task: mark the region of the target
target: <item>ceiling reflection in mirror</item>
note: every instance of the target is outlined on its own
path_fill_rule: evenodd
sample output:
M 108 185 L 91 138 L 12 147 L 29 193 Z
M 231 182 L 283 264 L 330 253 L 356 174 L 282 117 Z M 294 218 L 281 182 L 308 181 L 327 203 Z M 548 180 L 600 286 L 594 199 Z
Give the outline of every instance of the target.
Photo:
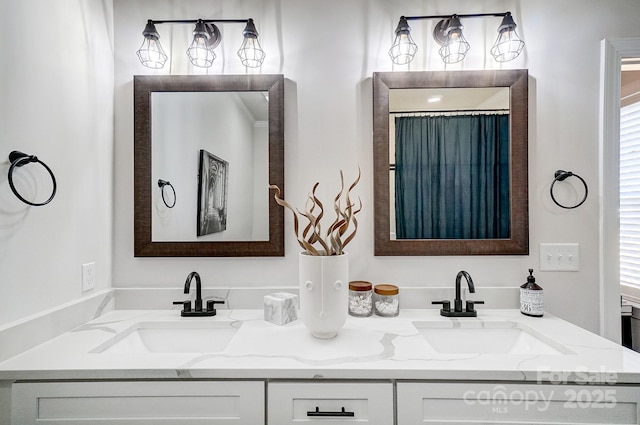
M 151 184 L 153 192 L 152 241 L 165 241 L 264 241 L 269 239 L 268 202 L 268 192 L 263 189 L 268 182 L 268 92 L 158 92 L 152 94 L 152 173 Z M 205 191 L 199 191 L 199 174 L 208 172 L 199 168 L 199 158 L 201 149 L 226 165 L 225 174 L 217 180 L 210 176 L 209 180 L 215 182 Z M 160 179 L 170 181 L 176 191 L 176 205 L 168 209 L 162 200 L 162 194 L 153 183 Z M 221 221 L 224 216 L 224 228 L 217 231 L 200 230 L 213 220 Z M 199 203 L 201 214 L 197 215 Z

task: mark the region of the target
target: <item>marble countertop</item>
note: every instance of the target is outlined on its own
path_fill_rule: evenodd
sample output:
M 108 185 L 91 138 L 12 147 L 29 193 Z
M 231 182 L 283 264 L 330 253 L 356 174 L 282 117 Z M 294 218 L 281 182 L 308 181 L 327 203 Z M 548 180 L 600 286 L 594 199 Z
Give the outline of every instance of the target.
M 327 340 L 315 339 L 300 320 L 281 326 L 263 321 L 263 310 L 219 310 L 218 316 L 206 318 L 181 318 L 176 310 L 151 311 L 135 310 L 116 310 L 36 347 L 0 363 L 0 380 L 115 379 L 358 379 L 492 380 L 567 383 L 640 383 L 640 355 L 563 320 L 548 314 L 541 318 L 523 316 L 518 310 L 480 310 L 478 318 L 442 318 L 436 309 L 420 310 L 402 310 L 398 317 L 349 318 L 337 337 Z M 415 321 L 455 327 L 460 323 L 471 323 L 481 328 L 495 322 L 514 322 L 563 347 L 564 352 L 549 354 L 451 354 L 436 351 L 414 326 Z M 163 326 L 167 322 L 207 327 L 214 323 L 222 329 L 233 330 L 235 334 L 224 348 L 218 351 L 206 348 L 207 341 L 192 341 L 192 346 L 181 349 L 178 342 L 174 353 L 133 353 L 117 349 L 113 343 L 122 340 L 134 326 L 142 322 L 149 326 Z

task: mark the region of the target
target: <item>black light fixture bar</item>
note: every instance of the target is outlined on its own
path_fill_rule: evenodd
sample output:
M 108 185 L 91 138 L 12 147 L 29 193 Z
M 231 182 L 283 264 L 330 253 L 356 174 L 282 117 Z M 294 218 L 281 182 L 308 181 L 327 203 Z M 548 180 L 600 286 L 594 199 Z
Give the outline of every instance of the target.
M 446 19 L 450 18 L 455 15 L 461 18 L 465 18 L 488 17 L 502 17 L 507 16 L 511 12 L 504 12 L 500 13 L 494 13 L 472 14 L 461 14 L 437 15 L 415 16 L 405 16 L 404 18 L 407 20 L 412 20 L 433 19 Z
M 193 41 L 187 50 L 187 55 L 194 66 L 207 68 L 211 66 L 216 57 L 214 50 L 219 44 L 221 40 L 221 32 L 215 23 L 242 23 L 246 24 L 242 34 L 244 39 L 242 44 L 237 53 L 244 66 L 255 68 L 261 66 L 265 58 L 265 54 L 258 41 L 258 33 L 252 18 L 246 19 L 209 19 L 155 20 L 149 19 L 143 32 L 144 39 L 141 47 L 137 52 L 138 57 L 143 65 L 150 68 L 158 69 L 163 67 L 168 58 L 161 46 L 159 40 L 160 36 L 155 27 L 156 24 L 195 24 Z
M 524 43 L 517 34 L 515 30 L 517 26 L 512 18 L 511 12 L 506 12 L 467 14 L 434 15 L 414 16 L 401 16 L 395 31 L 395 40 L 389 52 L 390 57 L 395 64 L 404 65 L 412 61 L 418 49 L 410 34 L 411 30 L 408 21 L 432 19 L 440 19 L 433 29 L 433 37 L 440 46 L 439 53 L 444 63 L 455 63 L 463 60 L 471 45 L 463 37 L 461 19 L 489 17 L 503 17 L 502 21 L 498 29 L 498 38 L 490 50 L 496 61 L 503 62 L 515 59 L 521 52 L 524 47 Z
M 179 24 L 194 24 L 199 22 L 206 23 L 248 23 L 250 19 L 206 19 L 184 20 L 151 20 L 151 19 L 147 22 L 154 24 L 164 24 L 168 23 Z

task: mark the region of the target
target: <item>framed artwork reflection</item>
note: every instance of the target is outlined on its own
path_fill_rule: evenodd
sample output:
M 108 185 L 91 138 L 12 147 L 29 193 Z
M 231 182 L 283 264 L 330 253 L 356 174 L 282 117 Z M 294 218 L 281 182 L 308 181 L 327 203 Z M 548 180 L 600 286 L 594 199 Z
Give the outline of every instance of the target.
M 201 149 L 199 157 L 198 186 L 198 202 L 197 213 L 198 219 L 197 232 L 197 236 L 203 236 L 209 234 L 221 232 L 226 230 L 227 220 L 227 202 L 228 180 L 228 162 L 206 151 Z

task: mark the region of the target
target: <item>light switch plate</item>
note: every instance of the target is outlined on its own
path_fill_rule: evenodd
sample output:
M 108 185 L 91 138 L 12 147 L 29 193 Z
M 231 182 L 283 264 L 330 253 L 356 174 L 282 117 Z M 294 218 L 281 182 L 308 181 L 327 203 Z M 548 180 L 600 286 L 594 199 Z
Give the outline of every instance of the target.
M 540 243 L 540 271 L 579 271 L 579 244 L 575 243 Z

